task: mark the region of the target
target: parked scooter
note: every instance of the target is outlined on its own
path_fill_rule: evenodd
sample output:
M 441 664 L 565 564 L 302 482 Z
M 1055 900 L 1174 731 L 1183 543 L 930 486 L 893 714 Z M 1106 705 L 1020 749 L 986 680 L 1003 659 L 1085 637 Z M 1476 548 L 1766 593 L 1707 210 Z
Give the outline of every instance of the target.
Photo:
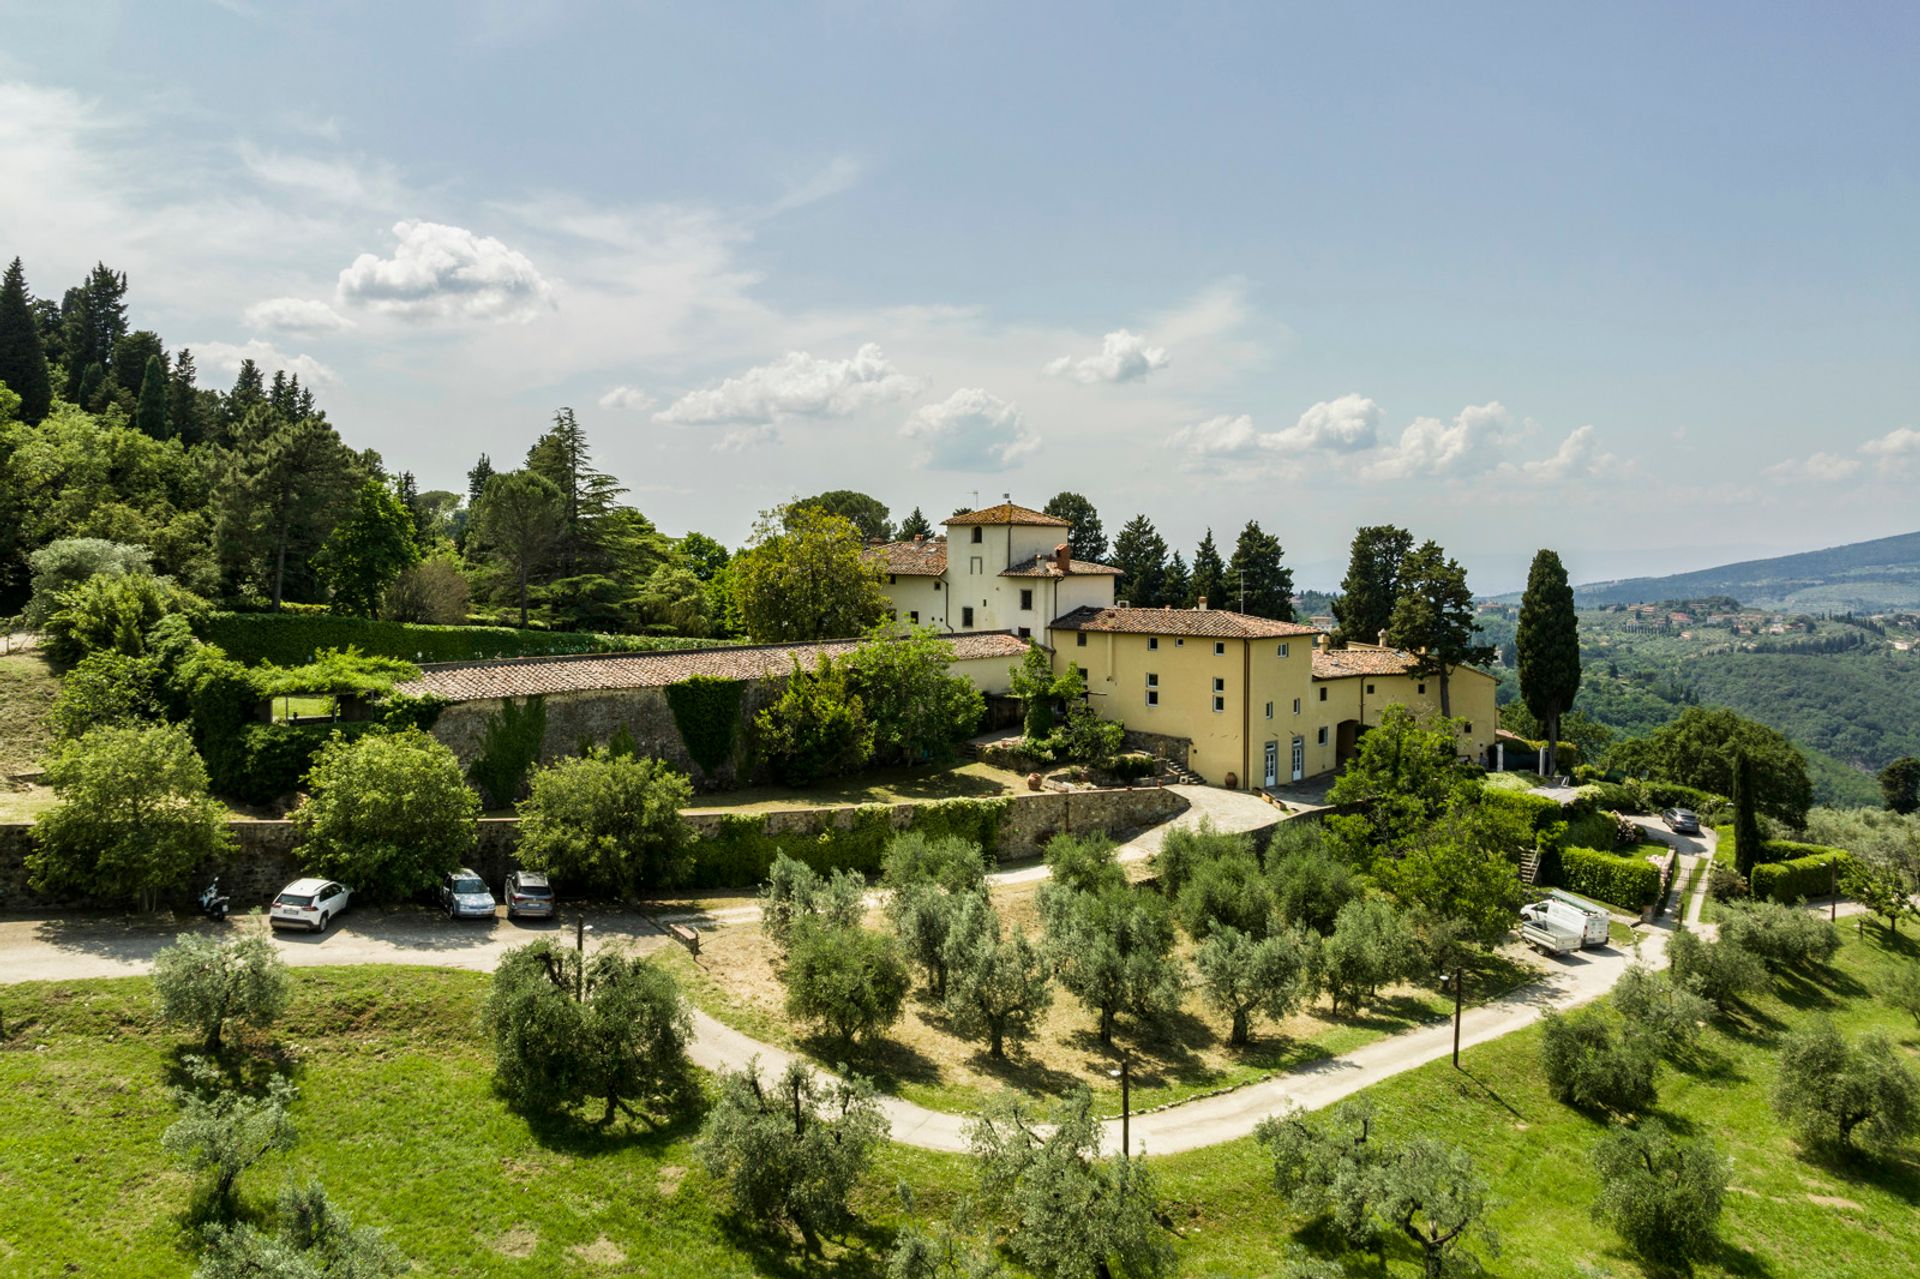
M 216 922 L 224 921 L 229 913 L 230 897 L 219 893 L 219 882 L 217 878 L 199 895 L 198 905 L 202 912 L 210 919 Z

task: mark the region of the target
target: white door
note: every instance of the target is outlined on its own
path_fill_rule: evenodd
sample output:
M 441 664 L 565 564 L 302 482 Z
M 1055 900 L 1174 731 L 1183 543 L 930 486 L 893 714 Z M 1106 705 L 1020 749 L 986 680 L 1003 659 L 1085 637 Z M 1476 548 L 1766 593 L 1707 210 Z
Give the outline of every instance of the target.
M 1277 785 L 1278 779 L 1278 747 L 1277 742 L 1268 742 L 1265 746 L 1264 786 L 1271 787 Z
M 1292 740 L 1292 780 L 1296 782 L 1303 780 L 1304 774 L 1304 737 L 1295 736 Z

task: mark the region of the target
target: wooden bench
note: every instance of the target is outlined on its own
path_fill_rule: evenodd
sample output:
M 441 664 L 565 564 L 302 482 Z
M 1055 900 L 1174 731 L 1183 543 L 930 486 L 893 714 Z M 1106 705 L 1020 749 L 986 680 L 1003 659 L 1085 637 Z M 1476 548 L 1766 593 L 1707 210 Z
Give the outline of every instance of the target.
M 664 925 L 670 936 L 684 946 L 690 954 L 697 956 L 700 954 L 700 944 L 698 932 L 690 926 L 676 923 Z

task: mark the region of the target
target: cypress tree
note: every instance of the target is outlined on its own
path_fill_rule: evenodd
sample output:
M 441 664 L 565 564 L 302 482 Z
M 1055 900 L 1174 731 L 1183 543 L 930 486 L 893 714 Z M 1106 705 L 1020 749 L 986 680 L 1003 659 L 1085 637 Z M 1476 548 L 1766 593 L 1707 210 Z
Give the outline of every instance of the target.
M 51 408 L 52 388 L 44 350 L 24 277 L 22 260 L 16 256 L 6 270 L 0 289 L 0 381 L 21 398 L 19 413 L 23 421 L 37 425 Z
M 1561 560 L 1553 550 L 1541 549 L 1534 557 L 1519 613 L 1516 640 L 1521 694 L 1527 706 L 1546 733 L 1548 774 L 1558 771 L 1555 760 L 1561 715 L 1570 710 L 1581 681 L 1579 638 L 1573 591 Z
M 1402 568 L 1414 545 L 1411 533 L 1396 526 L 1386 525 L 1358 528 L 1351 545 L 1349 566 L 1338 597 L 1331 605 L 1337 623 L 1332 642 L 1342 648 L 1353 642 L 1376 644 L 1381 633 L 1390 629 L 1393 611 L 1400 593 Z
M 1239 536 L 1233 555 L 1227 566 L 1225 588 L 1235 608 L 1249 615 L 1283 621 L 1293 621 L 1293 581 L 1291 571 L 1284 566 L 1282 547 L 1276 538 L 1264 532 L 1256 521 L 1249 521 Z
M 107 389 L 107 374 L 104 366 L 97 361 L 86 365 L 77 388 L 76 402 L 90 411 L 99 411 L 103 406 L 102 401 Z
M 1753 867 L 1760 859 L 1763 848 L 1763 837 L 1759 823 L 1748 754 L 1742 752 L 1735 757 L 1733 769 L 1732 800 L 1734 811 L 1735 866 L 1738 873 L 1750 883 Z
M 1190 572 L 1190 591 L 1196 606 L 1201 599 L 1205 599 L 1211 608 L 1225 607 L 1226 565 L 1219 553 L 1209 526 L 1197 549 Z
M 468 505 L 470 509 L 477 504 L 488 480 L 495 472 L 488 454 L 482 453 L 468 473 Z
M 166 372 L 160 356 L 155 355 L 148 358 L 141 383 L 135 419 L 137 429 L 155 439 L 164 439 L 169 437 L 168 408 L 168 385 Z

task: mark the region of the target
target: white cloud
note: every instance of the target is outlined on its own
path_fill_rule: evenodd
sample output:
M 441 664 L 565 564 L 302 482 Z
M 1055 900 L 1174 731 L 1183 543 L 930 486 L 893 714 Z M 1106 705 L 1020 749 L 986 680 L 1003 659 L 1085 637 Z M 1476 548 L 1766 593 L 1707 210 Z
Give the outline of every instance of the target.
M 607 409 L 640 412 L 652 408 L 657 402 L 653 396 L 637 388 L 621 384 L 609 390 L 598 398 L 598 406 Z
M 903 437 L 919 441 L 925 447 L 920 464 L 930 470 L 1003 471 L 1021 457 L 1036 450 L 1042 441 L 1028 430 L 1019 407 L 978 388 L 957 389 L 946 401 L 916 409 L 899 432 Z
M 1418 417 L 1404 429 L 1398 442 L 1384 448 L 1380 457 L 1367 465 L 1364 473 L 1370 478 L 1401 478 L 1474 474 L 1491 468 L 1499 462 L 1501 447 L 1512 439 L 1511 414 L 1496 400 L 1483 405 L 1465 407 L 1449 422 L 1430 417 Z
M 1832 483 L 1850 478 L 1861 470 L 1863 464 L 1857 459 L 1826 452 L 1817 452 L 1803 459 L 1787 459 L 1766 468 L 1765 474 L 1773 479 L 1790 482 L 1803 482 L 1810 481 Z
M 1101 353 L 1077 359 L 1064 356 L 1049 362 L 1043 371 L 1050 376 L 1067 377 L 1082 384 L 1115 383 L 1139 379 L 1168 364 L 1166 348 L 1148 346 L 1142 337 L 1123 329 L 1104 335 Z
M 1219 457 L 1245 455 L 1259 447 L 1263 439 L 1255 429 L 1251 415 L 1222 415 L 1177 429 L 1168 439 L 1169 445 L 1200 457 Z
M 793 416 L 841 417 L 878 404 L 914 395 L 925 388 L 922 380 L 900 373 L 876 344 L 866 343 L 848 360 L 821 359 L 803 351 L 794 351 L 772 363 L 752 368 L 715 386 L 688 393 L 654 417 L 656 421 L 681 424 L 744 423 L 774 423 Z
M 1303 412 L 1295 425 L 1263 440 L 1266 447 L 1279 449 L 1302 448 L 1346 453 L 1370 449 L 1376 446 L 1382 413 L 1376 401 L 1358 394 L 1347 394 L 1330 401 L 1316 403 Z
M 524 322 L 552 307 L 552 287 L 526 256 L 492 237 L 480 236 L 464 228 L 408 219 L 392 227 L 398 243 L 391 259 L 365 252 L 339 274 L 339 296 L 374 310 L 416 319 L 469 318 Z
M 390 166 L 370 163 L 354 158 L 267 151 L 242 143 L 238 151 L 247 171 L 264 184 L 297 192 L 303 197 L 363 209 L 375 205 L 391 207 L 404 200 L 404 189 Z
M 245 320 L 252 327 L 294 332 L 317 332 L 336 331 L 354 327 L 353 322 L 340 315 L 323 300 L 290 297 L 266 299 L 246 308 Z
M 743 452 L 776 445 L 780 442 L 778 429 L 772 425 L 761 425 L 735 428 L 726 432 L 712 447 L 715 452 Z
M 865 166 L 859 159 L 845 154 L 834 158 L 825 166 L 785 192 L 772 204 L 769 211 L 774 214 L 788 212 L 832 197 L 849 189 L 857 183 L 863 174 Z
M 1564 438 L 1554 454 L 1545 458 L 1524 461 L 1519 464 L 1519 472 L 1531 480 L 1550 482 L 1598 476 L 1612 469 L 1617 461 L 1614 455 L 1600 451 L 1593 426 L 1589 424 L 1576 428 Z
M 1910 462 L 1920 461 L 1920 431 L 1912 428 L 1896 428 L 1885 435 L 1861 445 L 1861 451 L 1877 459 L 1878 468 L 1885 474 L 1902 473 Z
M 200 367 L 216 369 L 229 374 L 236 374 L 244 360 L 252 359 L 269 378 L 275 371 L 283 369 L 310 385 L 338 382 L 338 374 L 316 359 L 304 354 L 288 355 L 281 352 L 269 342 L 254 339 L 242 344 L 219 342 L 194 343 L 191 348 Z

